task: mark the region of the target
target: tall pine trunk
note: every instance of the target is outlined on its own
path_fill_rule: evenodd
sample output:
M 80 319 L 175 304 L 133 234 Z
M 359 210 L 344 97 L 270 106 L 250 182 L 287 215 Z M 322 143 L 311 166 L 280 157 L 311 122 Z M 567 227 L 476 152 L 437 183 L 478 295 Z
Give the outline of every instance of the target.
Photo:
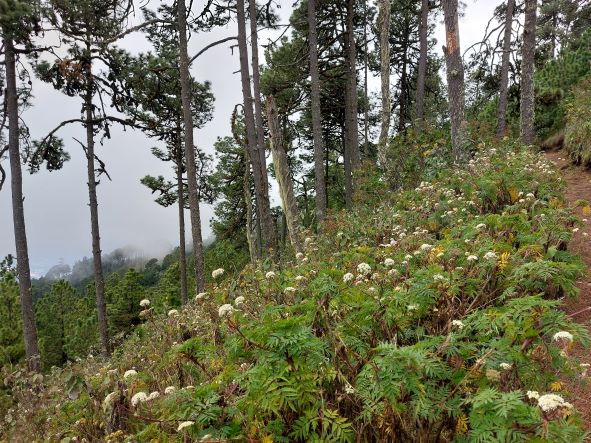
M 249 254 L 251 263 L 254 264 L 258 257 L 257 245 L 255 239 L 255 233 L 253 229 L 253 213 L 252 200 L 250 176 L 250 163 L 248 153 L 245 146 L 244 161 L 243 192 L 246 209 L 246 236 L 249 249 Z
M 263 112 L 262 107 L 260 87 L 260 73 L 258 53 L 258 42 L 257 19 L 256 0 L 249 0 L 250 29 L 251 33 L 250 39 L 251 43 L 251 56 L 252 78 L 253 89 L 257 147 L 260 159 L 261 169 L 266 171 L 265 141 L 264 138 Z M 265 185 L 268 190 L 268 178 L 266 173 L 262 175 Z
M 23 323 L 23 333 L 25 345 L 25 352 L 28 370 L 37 372 L 40 370 L 41 363 L 37 339 L 37 333 L 32 296 L 30 271 L 24 211 L 24 200 L 22 188 L 22 175 L 19 142 L 19 121 L 18 102 L 16 82 L 16 63 L 14 46 L 11 38 L 5 36 L 4 41 L 6 85 L 6 110 L 9 130 L 8 145 L 10 164 L 14 234 L 17 258 L 17 269 L 21 306 L 21 312 Z
M 85 112 L 86 140 L 87 174 L 91 223 L 92 248 L 95 284 L 95 292 L 97 311 L 97 316 L 102 347 L 105 354 L 110 355 L 111 351 L 111 347 L 108 328 L 104 279 L 100 241 L 100 236 L 97 193 L 96 189 L 97 183 L 95 175 L 95 155 L 93 99 L 94 93 L 92 70 L 92 65 L 90 59 L 91 49 L 88 43 L 86 48 L 89 55 L 86 78 L 87 83 L 84 101 Z
M 535 108 L 534 73 L 535 49 L 536 14 L 537 4 L 537 0 L 525 0 L 525 19 L 523 35 L 522 60 L 521 85 L 520 111 L 521 121 L 521 139 L 524 144 L 529 145 L 533 144 L 535 137 L 534 126 Z
M 408 36 L 410 32 L 408 19 L 405 22 L 405 33 L 402 42 L 403 52 L 402 67 L 400 79 L 399 111 L 398 133 L 405 135 L 408 110 L 407 112 L 408 98 L 407 94 L 408 90 L 408 47 L 409 45 Z
M 497 136 L 500 138 L 504 136 L 506 129 L 506 115 L 508 103 L 508 80 L 511 51 L 511 37 L 513 16 L 515 7 L 515 0 L 508 0 L 506 11 L 505 25 L 501 71 L 497 126 Z
M 271 96 L 267 98 L 267 118 L 271 140 L 271 147 L 276 178 L 278 183 L 286 222 L 291 243 L 296 253 L 303 252 L 303 248 L 300 236 L 301 229 L 300 224 L 300 218 L 290 172 L 289 167 L 283 133 L 280 126 L 278 113 L 274 98 L 275 97 Z
M 419 129 L 423 129 L 425 116 L 425 89 L 428 55 L 428 26 L 429 0 L 421 0 L 421 11 L 419 27 L 419 39 L 420 45 L 418 67 L 417 89 L 416 96 L 416 116 L 419 128 Z
M 185 219 L 184 214 L 185 202 L 183 178 L 183 158 L 180 121 L 177 127 L 176 165 L 177 179 L 177 194 L 178 206 L 179 228 L 179 266 L 181 290 L 181 301 L 184 306 L 188 301 L 187 267 L 186 264 L 186 249 L 185 226 Z
M 352 209 L 353 181 L 353 172 L 360 163 L 360 157 L 358 139 L 358 123 L 357 119 L 358 113 L 357 79 L 356 66 L 356 49 L 354 29 L 354 12 L 355 0 L 347 0 L 347 4 L 345 32 L 346 85 L 345 92 L 345 118 L 346 130 L 344 159 L 345 179 L 345 204 L 348 209 Z
M 194 267 L 196 287 L 196 292 L 203 292 L 205 285 L 203 251 L 199 202 L 199 192 L 197 180 L 196 162 L 193 135 L 193 121 L 191 109 L 191 88 L 188 57 L 187 40 L 187 29 L 185 0 L 178 0 L 179 50 L 179 60 L 182 108 L 183 115 L 185 156 L 188 184 L 189 203 L 191 224 L 191 230 L 194 260 Z
M 308 0 L 308 10 L 309 48 L 311 87 L 311 98 L 312 130 L 314 149 L 314 162 L 315 184 L 316 194 L 315 198 L 316 206 L 316 217 L 318 221 L 322 221 L 326 216 L 327 207 L 326 186 L 324 171 L 324 145 L 322 135 L 322 119 L 320 105 L 320 85 L 318 59 L 318 46 L 316 24 L 316 0 Z
M 244 113 L 248 147 L 250 159 L 252 164 L 254 185 L 258 216 L 260 221 L 263 245 L 265 252 L 273 257 L 277 250 L 277 241 L 276 232 L 271 213 L 266 174 L 267 174 L 266 167 L 261 161 L 261 153 L 258 147 L 254 113 L 253 112 L 253 101 L 250 82 L 246 33 L 246 21 L 244 4 L 244 0 L 237 0 L 238 41 L 242 89 L 244 105 Z
M 378 17 L 378 25 L 380 52 L 381 101 L 381 117 L 380 134 L 378 144 L 378 160 L 382 167 L 386 165 L 387 158 L 388 138 L 390 126 L 391 111 L 390 96 L 390 48 L 389 44 L 390 24 L 390 13 L 391 9 L 390 0 L 378 0 L 378 6 L 379 10 Z
M 459 29 L 458 20 L 458 0 L 442 0 L 446 33 L 446 46 L 444 46 L 444 51 L 446 62 L 448 93 L 449 108 L 451 124 L 452 150 L 454 160 L 459 161 L 462 151 L 465 139 L 465 135 L 464 106 L 465 102 L 464 79 L 464 69 L 460 49 Z

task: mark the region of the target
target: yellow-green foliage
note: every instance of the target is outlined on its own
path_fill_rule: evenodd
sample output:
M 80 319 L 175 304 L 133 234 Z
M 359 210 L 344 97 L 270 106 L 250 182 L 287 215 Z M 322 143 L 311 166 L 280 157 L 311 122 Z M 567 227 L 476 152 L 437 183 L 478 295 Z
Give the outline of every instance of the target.
M 109 361 L 96 357 L 66 366 L 42 379 L 25 374 L 7 374 L 5 383 L 15 402 L 1 423 L 3 437 L 11 441 L 134 441 L 255 441 L 259 442 L 324 441 L 582 442 L 583 435 L 577 413 L 568 403 L 560 381 L 566 376 L 585 377 L 578 361 L 569 355 L 571 341 L 587 343 L 587 327 L 572 322 L 559 308 L 558 297 L 576 295 L 582 264 L 566 248 L 577 220 L 563 202 L 560 177 L 541 157 L 508 142 L 494 150 L 483 145 L 465 167 L 432 168 L 429 179 L 414 189 L 392 193 L 366 186 L 353 212 L 334 215 L 323 225 L 323 235 L 306 239 L 305 254 L 279 264 L 262 263 L 260 269 L 249 266 L 236 276 L 221 276 L 182 310 L 159 316 L 143 305 L 145 324 L 140 325 Z M 552 392 L 553 408 L 535 398 Z
M 578 164 L 583 164 L 587 166 L 591 166 L 591 77 L 585 77 L 574 90 L 574 94 L 567 107 L 567 115 L 565 133 L 565 146 L 571 158 Z

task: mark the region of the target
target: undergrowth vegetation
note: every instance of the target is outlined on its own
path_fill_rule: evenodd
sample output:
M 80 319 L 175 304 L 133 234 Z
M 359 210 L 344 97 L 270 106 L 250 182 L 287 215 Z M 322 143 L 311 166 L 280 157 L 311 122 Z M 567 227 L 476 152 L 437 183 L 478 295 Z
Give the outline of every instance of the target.
M 591 77 L 589 76 L 581 81 L 573 91 L 573 96 L 566 107 L 565 146 L 572 160 L 577 164 L 582 164 L 586 166 L 591 166 Z
M 429 151 L 424 154 L 430 180 L 404 192 L 387 193 L 387 184 L 368 170 L 354 212 L 337 214 L 324 224 L 322 235 L 306 238 L 306 253 L 280 265 L 248 266 L 237 275 L 214 270 L 217 282 L 182 310 L 158 316 L 144 299 L 138 308 L 145 320 L 108 360 L 96 357 L 70 364 L 43 377 L 20 373 L 6 374 L 4 383 L 13 401 L 2 422 L 3 437 L 31 442 L 42 438 L 53 441 L 370 441 L 463 442 L 516 441 L 579 442 L 584 438 L 577 415 L 561 385 L 563 375 L 586 379 L 586 368 L 568 354 L 573 342 L 588 343 L 587 329 L 571 321 L 560 309 L 560 297 L 577 295 L 575 283 L 585 268 L 566 248 L 579 222 L 566 205 L 561 192 L 563 185 L 555 170 L 540 156 L 507 141 L 503 147 L 482 146 L 465 168 L 446 167 L 438 159 L 430 169 Z

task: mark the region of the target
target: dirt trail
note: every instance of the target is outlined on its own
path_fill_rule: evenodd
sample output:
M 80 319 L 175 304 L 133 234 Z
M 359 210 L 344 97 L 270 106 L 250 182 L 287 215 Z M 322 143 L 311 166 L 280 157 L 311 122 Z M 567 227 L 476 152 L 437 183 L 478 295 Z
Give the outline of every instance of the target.
M 580 323 L 585 324 L 591 331 L 591 310 L 584 310 L 591 305 L 591 215 L 584 216 L 581 212 L 581 208 L 576 208 L 577 213 L 582 219 L 589 218 L 588 222 L 576 232 L 569 246 L 570 250 L 580 255 L 590 271 L 589 274 L 579 280 L 577 285 L 580 290 L 579 298 L 573 299 L 565 299 L 563 305 L 565 311 L 569 314 L 577 314 L 572 318 Z M 591 170 L 585 168 L 573 166 L 565 150 L 546 152 L 547 158 L 555 163 L 567 185 L 565 192 L 566 197 L 571 206 L 579 199 L 591 200 Z M 576 382 L 569 385 L 568 391 L 573 394 L 571 401 L 582 414 L 586 428 L 591 431 L 591 382 L 584 383 Z M 577 356 L 582 362 L 591 363 L 591 350 L 577 346 L 570 353 Z

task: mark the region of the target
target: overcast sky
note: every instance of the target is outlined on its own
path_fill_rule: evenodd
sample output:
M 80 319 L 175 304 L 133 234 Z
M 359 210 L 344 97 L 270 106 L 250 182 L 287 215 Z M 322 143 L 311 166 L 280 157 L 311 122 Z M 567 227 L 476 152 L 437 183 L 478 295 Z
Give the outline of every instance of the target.
M 139 181 L 145 174 L 160 175 L 172 178 L 170 166 L 152 156 L 149 149 L 156 144 L 137 131 L 123 131 L 113 126 L 112 138 L 97 148 L 97 153 L 105 162 L 113 181 L 102 178 L 98 189 L 100 226 L 103 253 L 128 245 L 137 246 L 151 255 L 160 255 L 178 244 L 177 207 L 163 208 L 153 202 L 153 196 Z M 72 138 L 84 139 L 84 129 L 79 125 L 72 125 L 59 132 L 72 158 L 61 171 L 50 173 L 43 170 L 35 175 L 30 175 L 24 171 L 23 180 L 29 253 L 33 275 L 39 276 L 61 259 L 70 264 L 85 256 L 91 256 L 91 243 L 85 159 L 80 147 Z M 235 104 L 242 101 L 240 78 L 238 74 L 239 64 L 237 50 L 232 54 L 227 44 L 209 50 L 192 65 L 192 75 L 199 81 L 210 80 L 215 98 L 214 119 L 203 128 L 196 131 L 195 142 L 203 150 L 212 153 L 216 137 L 230 135 L 230 116 Z M 34 80 L 34 106 L 22 115 L 28 123 L 33 138 L 40 138 L 63 120 L 79 117 L 81 105 L 79 98 L 69 98 L 56 91 L 51 86 Z M 500 0 L 468 0 L 465 15 L 460 21 L 461 46 L 465 48 L 482 38 L 486 24 Z M 14 250 L 9 176 L 0 196 L 0 259 Z M 209 43 L 226 36 L 237 35 L 236 23 L 232 22 L 229 26 L 210 33 L 193 35 L 188 52 L 193 54 Z M 126 38 L 121 46 L 133 52 L 141 52 L 149 50 L 143 38 L 139 35 Z M 209 205 L 201 205 L 203 238 L 211 236 L 210 221 L 214 213 Z M 291 12 L 293 0 L 277 0 L 283 7 L 278 11 L 285 24 Z M 278 33 L 265 30 L 258 41 L 263 45 Z M 439 52 L 443 39 L 443 25 L 438 23 L 437 34 Z M 379 82 L 374 78 L 370 83 L 370 92 L 379 90 Z M 197 0 L 194 5 L 195 10 L 203 5 L 204 0 Z M 263 62 L 262 47 L 259 55 Z

